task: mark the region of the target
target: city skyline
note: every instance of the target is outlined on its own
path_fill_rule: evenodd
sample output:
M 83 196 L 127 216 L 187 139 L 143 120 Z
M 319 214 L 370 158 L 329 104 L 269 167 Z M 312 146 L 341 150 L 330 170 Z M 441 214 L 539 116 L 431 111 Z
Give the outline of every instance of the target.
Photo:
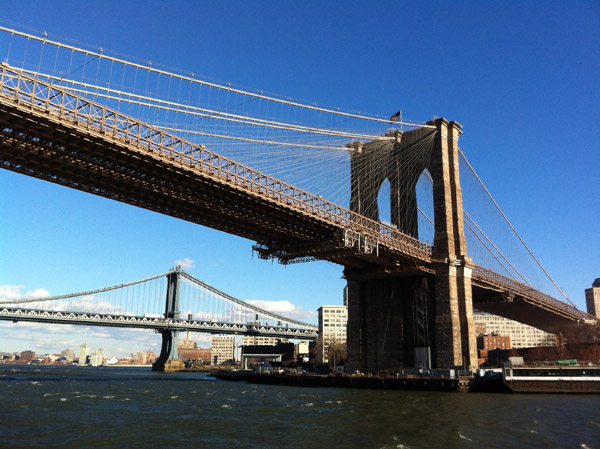
M 499 5 L 465 2 L 455 6 L 398 4 L 362 5 L 308 3 L 302 7 L 290 2 L 266 6 L 232 2 L 226 5 L 168 5 L 106 2 L 93 7 L 68 1 L 56 6 L 37 1 L 24 5 L 13 2 L 4 6 L 2 26 L 27 27 L 202 74 L 207 77 L 314 102 L 389 116 L 401 108 L 406 119 L 425 122 L 435 115 L 458 121 L 464 128 L 460 143 L 467 156 L 534 253 L 581 311 L 586 309 L 584 291 L 600 273 L 600 244 L 596 236 L 600 213 L 596 204 L 600 193 L 595 131 L 600 117 L 598 83 L 600 44 L 599 7 L 593 2 L 577 2 L 578 8 L 556 2 Z M 11 172 L 1 170 L 0 294 L 5 298 L 65 294 L 136 280 L 180 265 L 196 277 L 236 297 L 260 304 L 282 314 L 316 323 L 316 309 L 324 304 L 342 304 L 342 267 L 321 261 L 286 267 L 253 258 L 251 241 Z M 0 322 L 0 352 L 13 345 L 45 347 L 49 339 L 66 343 L 85 340 L 118 353 L 126 346 L 160 348 L 160 336 L 149 331 Z M 39 14 L 31 15 L 32 3 Z
M 39 352 L 30 348 L 22 348 L 15 351 L 6 351 L 0 350 L 0 354 L 8 354 L 13 355 L 25 352 L 32 352 L 36 354 L 36 357 L 47 356 L 59 356 L 69 351 L 73 353 L 73 359 L 79 359 L 80 349 L 86 344 L 89 352 L 88 355 L 100 350 L 103 354 L 105 359 L 116 357 L 115 355 L 105 352 L 102 346 L 94 347 L 96 346 L 89 345 L 87 341 L 82 341 L 78 347 L 70 347 L 58 348 L 58 345 L 54 345 L 54 349 L 51 351 L 41 351 Z M 130 351 L 128 355 L 118 357 L 119 359 L 130 358 L 141 352 L 146 352 L 150 351 L 154 353 L 156 352 L 152 349 L 147 348 L 143 349 L 138 348 Z M 187 338 L 183 338 L 178 341 L 183 342 L 190 341 L 196 344 L 198 349 L 211 349 L 211 339 L 208 340 L 208 347 L 201 347 L 196 340 L 187 340 Z

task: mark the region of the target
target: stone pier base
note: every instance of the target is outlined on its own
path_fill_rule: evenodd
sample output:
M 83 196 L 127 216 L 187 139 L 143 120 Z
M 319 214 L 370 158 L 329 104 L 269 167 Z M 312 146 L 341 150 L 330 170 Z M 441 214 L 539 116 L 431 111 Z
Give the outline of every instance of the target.
M 427 276 L 401 277 L 388 275 L 370 279 L 358 274 L 351 274 L 347 268 L 346 275 L 348 282 L 348 327 L 347 332 L 348 366 L 352 371 L 370 372 L 374 371 L 397 370 L 403 367 L 431 367 L 432 361 L 428 356 L 435 353 L 430 347 L 432 340 L 432 323 L 429 317 L 434 303 L 432 278 Z
M 185 367 L 184 363 L 180 360 L 168 360 L 163 363 L 155 362 L 152 366 L 152 371 L 174 372 L 183 370 Z

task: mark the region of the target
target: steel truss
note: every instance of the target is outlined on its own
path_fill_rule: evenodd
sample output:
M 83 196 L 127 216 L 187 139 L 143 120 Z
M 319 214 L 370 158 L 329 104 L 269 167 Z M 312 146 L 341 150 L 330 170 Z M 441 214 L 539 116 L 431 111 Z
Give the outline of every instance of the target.
M 9 308 L 1 308 L 0 313 L 0 320 L 9 320 L 14 322 L 23 321 L 45 323 L 86 325 L 150 329 L 161 331 L 190 331 L 217 334 L 227 334 L 250 335 L 311 340 L 317 339 L 317 328 L 291 328 L 280 326 L 268 326 L 207 321 L 197 321 L 175 320 L 168 318 L 150 318 L 141 316 L 125 316 L 113 314 L 100 314 L 73 312 L 65 312 L 29 309 Z

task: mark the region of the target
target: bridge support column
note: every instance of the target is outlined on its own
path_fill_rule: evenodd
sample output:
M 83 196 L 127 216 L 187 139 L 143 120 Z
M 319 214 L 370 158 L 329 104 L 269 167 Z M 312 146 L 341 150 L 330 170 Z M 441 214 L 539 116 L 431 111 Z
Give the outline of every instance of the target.
M 170 329 L 164 329 L 160 331 L 162 338 L 162 343 L 160 356 L 152 366 L 152 371 L 178 371 L 184 368 L 184 365 L 179 358 L 177 348 L 177 341 L 178 331 Z M 179 318 L 179 288 L 181 273 L 180 267 L 177 267 L 176 270 L 170 272 L 167 276 L 168 280 L 165 311 L 165 318 L 176 320 Z
M 429 167 L 433 182 L 433 190 L 435 225 L 433 250 L 436 318 L 435 317 L 436 363 L 439 368 L 448 368 L 456 366 L 464 366 L 471 369 L 477 368 L 476 338 L 473 317 L 471 278 L 472 268 L 472 260 L 467 256 L 463 217 L 462 196 L 459 179 L 458 158 L 458 138 L 461 133 L 461 126 L 455 122 L 447 122 L 444 118 L 432 122 L 438 129 Z
M 394 370 L 407 366 L 431 367 L 431 353 L 432 331 L 430 313 L 433 306 L 432 279 L 426 276 L 403 277 L 388 275 L 380 275 L 375 278 L 369 277 L 346 267 L 345 274 L 348 284 L 348 326 L 347 333 L 348 367 L 353 371 L 358 370 L 362 372 Z

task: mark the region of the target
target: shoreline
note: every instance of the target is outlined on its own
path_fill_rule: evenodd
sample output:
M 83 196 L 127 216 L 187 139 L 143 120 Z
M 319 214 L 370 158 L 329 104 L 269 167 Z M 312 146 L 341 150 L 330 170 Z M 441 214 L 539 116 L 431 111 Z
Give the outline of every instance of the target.
M 334 375 L 292 374 L 269 373 L 263 374 L 244 371 L 220 371 L 213 376 L 218 379 L 228 381 L 244 381 L 248 383 L 286 386 L 311 387 L 355 388 L 366 389 L 390 389 L 399 390 L 422 391 L 468 392 L 472 384 L 471 378 L 463 377 L 452 378 L 414 377 L 390 377 L 368 376 Z

